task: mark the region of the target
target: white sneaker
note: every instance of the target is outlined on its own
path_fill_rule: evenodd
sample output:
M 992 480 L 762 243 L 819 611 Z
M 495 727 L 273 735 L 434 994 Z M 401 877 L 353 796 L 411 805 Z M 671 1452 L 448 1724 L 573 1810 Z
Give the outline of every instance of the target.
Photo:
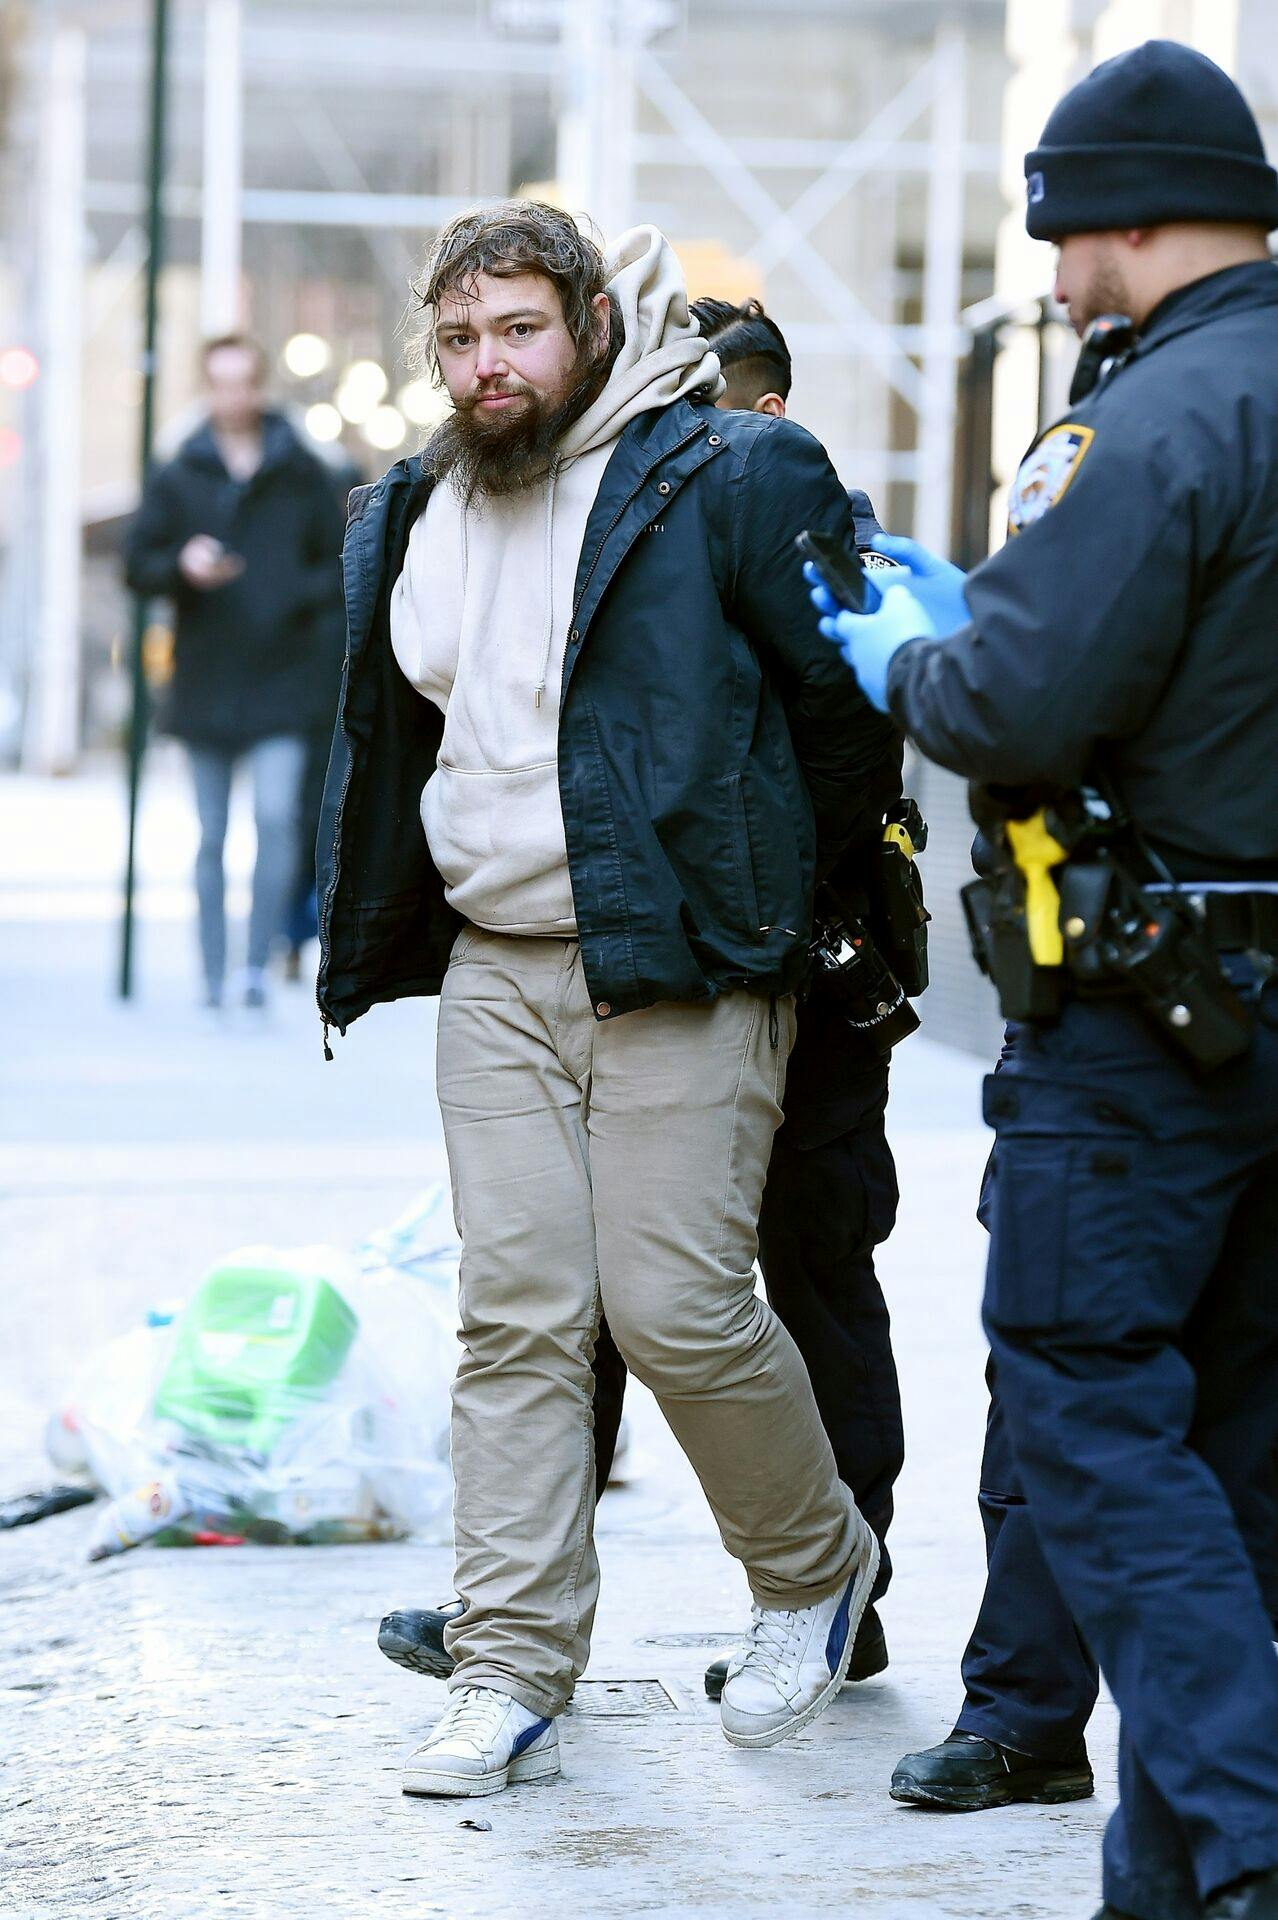
M 721 1700 L 721 1721 L 727 1741 L 738 1747 L 764 1749 L 813 1722 L 835 1698 L 846 1676 L 857 1631 L 877 1574 L 880 1554 L 877 1537 L 860 1516 L 857 1566 L 845 1587 L 816 1605 L 792 1611 L 753 1607 L 750 1632 L 731 1660 Z
M 502 1692 L 482 1687 L 462 1687 L 451 1694 L 448 1707 L 425 1744 L 411 1755 L 403 1770 L 402 1785 L 405 1794 L 456 1797 L 479 1797 L 499 1793 L 509 1785 L 549 1779 L 561 1772 L 556 1722 L 538 1716 Z

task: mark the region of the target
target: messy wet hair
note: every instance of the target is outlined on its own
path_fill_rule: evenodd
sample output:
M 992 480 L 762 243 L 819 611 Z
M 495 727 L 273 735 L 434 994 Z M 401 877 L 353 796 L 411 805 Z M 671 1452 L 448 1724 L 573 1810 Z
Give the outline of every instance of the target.
M 568 214 L 546 203 L 530 200 L 512 200 L 463 212 L 448 223 L 436 237 L 421 277 L 412 287 L 420 322 L 409 348 L 409 357 L 442 385 L 436 345 L 436 329 L 441 299 L 453 291 L 465 297 L 481 274 L 499 278 L 530 272 L 541 274 L 556 287 L 566 325 L 579 354 L 586 352 L 597 327 L 591 304 L 606 289 L 604 256 L 595 238 Z M 619 313 L 612 305 L 612 346 L 620 346 Z

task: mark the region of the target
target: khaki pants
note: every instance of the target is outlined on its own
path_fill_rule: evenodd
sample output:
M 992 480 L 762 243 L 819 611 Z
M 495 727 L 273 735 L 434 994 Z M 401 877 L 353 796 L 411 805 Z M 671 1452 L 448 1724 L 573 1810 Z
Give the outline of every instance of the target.
M 650 1387 L 703 1485 L 728 1551 L 745 1565 L 755 1600 L 770 1607 L 805 1606 L 829 1595 L 850 1575 L 856 1544 L 855 1505 L 839 1477 L 802 1362 L 789 1336 L 753 1288 L 756 1224 L 795 1022 L 790 1001 L 778 1003 L 774 1045 L 767 1002 L 739 992 L 705 1004 L 666 1004 L 601 1023 L 594 1020 L 575 940 L 500 937 L 471 929 L 459 936 L 443 988 L 438 1026 L 438 1088 L 464 1254 L 461 1265 L 462 1358 L 453 1392 L 452 1440 L 458 1592 L 468 1609 L 446 1636 L 457 1665 L 452 1684 L 498 1687 L 541 1715 L 560 1712 L 585 1666 L 597 1593 L 590 1363 L 601 1306 L 628 1367 Z

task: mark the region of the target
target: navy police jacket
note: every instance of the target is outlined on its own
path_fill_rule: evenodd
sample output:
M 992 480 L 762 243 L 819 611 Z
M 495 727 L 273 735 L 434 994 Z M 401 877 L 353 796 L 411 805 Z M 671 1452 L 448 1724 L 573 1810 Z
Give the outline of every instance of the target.
M 873 835 L 899 789 L 900 743 L 895 725 L 873 711 L 816 627 L 792 540 L 804 526 L 852 537 L 851 506 L 821 446 L 797 424 L 684 400 L 634 419 L 618 439 L 589 519 L 580 558 L 561 688 L 559 780 L 570 875 L 585 976 L 599 1019 L 667 1000 L 702 1000 L 741 987 L 763 995 L 793 990 L 803 976 L 816 878 L 851 842 Z M 402 675 L 389 644 L 389 595 L 434 478 L 420 456 L 397 463 L 375 486 L 354 495 L 343 558 L 349 634 L 341 704 L 318 843 L 322 949 L 317 994 L 321 1015 L 340 1030 L 377 1002 L 438 991 L 458 926 L 427 848 L 418 808 L 440 744 L 443 717 Z
M 890 710 L 927 756 L 979 783 L 1072 788 L 1104 774 L 1121 795 L 1147 842 L 1180 879 L 1278 879 L 1278 267 L 1260 261 L 1218 272 L 1172 293 L 1151 314 L 1129 359 L 1039 439 L 1022 465 L 1011 496 L 1008 542 L 970 575 L 966 590 L 972 624 L 946 641 L 917 641 L 898 650 L 887 675 Z

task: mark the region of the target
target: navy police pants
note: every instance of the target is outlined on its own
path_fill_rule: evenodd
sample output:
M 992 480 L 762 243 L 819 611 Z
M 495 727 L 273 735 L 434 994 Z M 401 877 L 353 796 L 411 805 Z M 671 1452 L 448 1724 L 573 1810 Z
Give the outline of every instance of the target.
M 1015 1461 L 993 1363 L 987 1373 L 990 1398 L 978 1501 L 986 1544 L 987 1580 L 978 1616 L 963 1657 L 964 1704 L 956 1728 L 1039 1759 L 1067 1762 L 1078 1754 L 1098 1693 L 1098 1671 L 1042 1555 Z
M 990 1398 L 978 1501 L 985 1537 L 988 1576 L 979 1612 L 962 1661 L 965 1699 L 956 1728 L 1041 1759 L 1067 1761 L 1078 1755 L 1098 1693 L 1098 1671 L 1043 1558 L 1012 1451 L 993 1363 L 986 1372 Z M 1261 1463 L 1258 1481 L 1242 1487 L 1234 1484 L 1233 1408 L 1198 1406 L 1195 1443 L 1214 1467 L 1236 1510 L 1278 1638 L 1278 1478 L 1273 1457 Z M 1220 1328 L 1226 1341 L 1231 1336 L 1227 1315 Z
M 987 1082 L 986 1115 L 998 1134 L 984 1315 L 1009 1434 L 1043 1557 L 1083 1638 L 1098 1659 L 1121 1713 L 1120 1805 L 1105 1836 L 1105 1899 L 1141 1920 L 1195 1920 L 1204 1897 L 1244 1873 L 1278 1867 L 1278 1667 L 1256 1565 L 1267 1544 L 1244 1542 L 1258 1518 L 1248 1490 L 1265 1484 L 1278 1428 L 1278 991 L 1268 989 L 1250 1054 L 1200 1081 L 1173 1055 L 1138 1010 L 1123 1002 L 1073 1003 L 1056 1026 L 1020 1029 L 1000 1071 Z

